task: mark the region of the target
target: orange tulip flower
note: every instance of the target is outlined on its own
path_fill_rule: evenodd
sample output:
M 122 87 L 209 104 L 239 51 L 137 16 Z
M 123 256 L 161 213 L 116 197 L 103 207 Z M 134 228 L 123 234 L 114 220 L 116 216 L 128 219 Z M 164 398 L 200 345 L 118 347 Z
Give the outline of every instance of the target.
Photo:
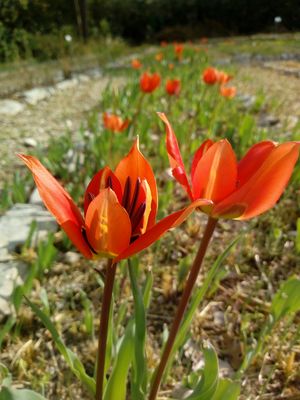
M 127 119 L 124 121 L 118 116 L 114 114 L 109 114 L 105 112 L 103 114 L 103 121 L 105 128 L 113 132 L 121 132 L 125 130 L 129 125 L 129 120 Z
M 161 47 L 167 47 L 168 46 L 168 42 L 166 41 L 161 41 L 160 44 Z
M 163 60 L 164 56 L 163 53 L 157 53 L 155 56 L 155 60 L 159 62 Z
M 209 139 L 204 142 L 195 153 L 191 168 L 191 184 L 186 174 L 176 137 L 168 120 L 164 114 L 159 113 L 160 117 L 166 125 L 166 144 L 173 175 L 186 191 L 192 201 L 201 197 L 212 201 L 214 205 L 201 209 L 214 218 L 228 218 L 240 220 L 245 220 L 260 215 L 274 206 L 282 194 L 290 178 L 299 155 L 300 142 L 288 142 L 280 144 L 267 140 L 253 145 L 239 163 L 228 140 L 222 140 L 215 142 Z
M 140 87 L 142 91 L 146 93 L 150 93 L 154 91 L 160 84 L 161 80 L 160 75 L 157 73 L 152 74 L 152 75 L 146 72 L 144 73 L 143 73 L 140 79 Z
M 233 86 L 231 87 L 227 87 L 223 85 L 221 85 L 220 90 L 220 94 L 224 97 L 228 98 L 232 98 L 236 96 L 237 88 Z
M 204 82 L 208 85 L 213 85 L 216 83 L 218 83 L 218 73 L 217 69 L 216 69 L 212 67 L 208 67 L 203 71 L 202 78 Z
M 155 224 L 157 209 L 157 190 L 155 178 L 150 165 L 139 150 L 137 139 L 127 156 L 121 160 L 114 173 L 106 166 L 93 177 L 86 190 L 84 198 L 84 218 L 70 196 L 60 184 L 42 164 L 35 157 L 20 154 L 19 156 L 31 171 L 43 202 L 76 247 L 86 258 L 111 257 L 116 261 L 127 258 L 149 246 L 163 235 L 167 230 L 180 224 L 195 208 L 210 203 L 206 200 L 198 200 L 187 207 L 168 216 Z
M 166 92 L 170 95 L 179 95 L 181 88 L 181 83 L 179 79 L 168 79 L 166 83 Z
M 174 50 L 176 57 L 180 60 L 182 58 L 184 49 L 184 45 L 182 44 L 174 43 Z
M 223 71 L 219 71 L 221 70 L 217 71 L 218 73 L 218 83 L 220 84 L 224 84 L 228 82 L 232 79 L 232 76 L 229 75 Z
M 140 69 L 142 66 L 142 62 L 141 64 L 140 60 L 136 59 L 134 59 L 131 61 L 131 65 L 133 69 Z
M 173 63 L 169 63 L 168 66 L 168 67 L 169 70 L 173 70 L 174 68 L 174 64 Z

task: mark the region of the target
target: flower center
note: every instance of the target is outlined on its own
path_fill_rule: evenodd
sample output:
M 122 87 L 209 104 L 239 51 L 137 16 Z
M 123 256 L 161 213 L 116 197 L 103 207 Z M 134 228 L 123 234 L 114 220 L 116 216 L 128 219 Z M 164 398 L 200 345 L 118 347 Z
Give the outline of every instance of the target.
M 137 229 L 141 223 L 146 209 L 146 202 L 142 201 L 139 205 L 138 201 L 141 190 L 141 181 L 138 177 L 135 183 L 135 186 L 132 185 L 132 179 L 128 176 L 126 180 L 122 201 L 122 205 L 127 211 L 131 221 L 132 229 L 132 235 L 130 241 L 131 243 L 137 239 L 140 234 L 137 231 Z

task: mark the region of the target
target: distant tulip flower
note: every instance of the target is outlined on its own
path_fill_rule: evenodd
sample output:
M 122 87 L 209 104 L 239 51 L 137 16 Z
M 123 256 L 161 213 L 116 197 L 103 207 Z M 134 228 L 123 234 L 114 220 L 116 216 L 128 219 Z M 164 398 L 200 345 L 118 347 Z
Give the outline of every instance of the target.
M 137 59 L 133 59 L 131 62 L 131 65 L 133 69 L 139 69 L 143 66 L 142 65 L 141 61 Z
M 43 202 L 78 250 L 87 258 L 109 257 L 117 261 L 131 256 L 147 247 L 157 240 L 169 229 L 178 225 L 197 207 L 201 205 L 210 204 L 207 200 L 195 202 L 189 206 L 168 216 L 155 224 L 157 209 L 157 190 L 155 178 L 150 165 L 139 150 L 138 140 L 136 140 L 129 153 L 118 165 L 114 173 L 107 166 L 99 171 L 92 179 L 87 187 L 84 198 L 84 218 L 70 196 L 60 184 L 42 164 L 35 157 L 20 154 L 19 156 L 31 171 Z
M 161 62 L 162 61 L 164 57 L 163 53 L 157 53 L 155 56 L 155 60 L 159 62 Z
M 208 67 L 203 71 L 202 78 L 205 84 L 206 83 L 208 85 L 213 85 L 217 83 L 218 83 L 218 70 L 212 67 Z
M 228 98 L 232 98 L 236 96 L 236 94 L 237 90 L 235 86 L 229 87 L 222 85 L 220 87 L 220 94 L 224 97 Z
M 202 44 L 206 44 L 208 42 L 208 38 L 206 37 L 202 37 L 200 40 L 200 41 Z
M 191 182 L 186 174 L 176 137 L 168 120 L 164 114 L 159 113 L 160 117 L 166 125 L 166 140 L 167 150 L 173 175 L 186 191 L 192 201 L 198 198 L 206 198 L 214 203 L 201 209 L 213 218 L 228 218 L 240 220 L 246 220 L 257 216 L 265 212 L 274 206 L 282 194 L 290 178 L 299 155 L 300 142 L 288 142 L 280 144 L 268 140 L 260 142 L 252 146 L 243 158 L 238 162 L 231 146 L 227 140 L 222 140 L 215 142 L 209 139 L 204 142 L 195 153 L 191 168 Z
M 150 93 L 154 91 L 160 84 L 161 80 L 160 76 L 158 73 L 150 74 L 146 72 L 141 76 L 140 81 L 140 86 L 141 90 L 145 93 Z
M 172 96 L 173 95 L 179 95 L 181 88 L 181 83 L 179 79 L 168 79 L 165 86 L 166 90 L 167 93 Z
M 114 114 L 110 114 L 105 112 L 103 114 L 103 123 L 106 129 L 107 129 L 113 132 L 121 132 L 125 130 L 129 125 L 129 120 L 127 119 L 124 121 L 118 116 Z
M 218 70 L 217 72 L 218 74 L 218 83 L 220 84 L 224 84 L 229 82 L 232 78 L 233 77 L 229 75 L 223 71 Z
M 169 70 L 173 70 L 174 68 L 174 64 L 173 63 L 169 63 L 168 66 L 168 67 Z
M 169 44 L 165 41 L 161 41 L 160 44 L 161 47 L 167 47 L 168 45 Z
M 184 49 L 184 45 L 182 44 L 175 43 L 174 46 L 174 50 L 176 57 L 180 60 L 182 58 Z

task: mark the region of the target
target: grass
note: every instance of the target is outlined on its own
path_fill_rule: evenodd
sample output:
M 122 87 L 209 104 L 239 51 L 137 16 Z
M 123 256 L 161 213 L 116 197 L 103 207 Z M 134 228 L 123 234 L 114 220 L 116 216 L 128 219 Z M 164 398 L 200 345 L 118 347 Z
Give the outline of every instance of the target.
M 64 185 L 79 204 L 82 204 L 84 189 L 95 172 L 107 164 L 114 168 L 121 157 L 127 153 L 135 136 L 139 133 L 142 152 L 150 159 L 157 178 L 159 190 L 159 218 L 187 203 L 186 195 L 169 177 L 164 128 L 155 113 L 160 110 L 166 112 L 177 135 L 186 165 L 190 162 L 193 153 L 205 138 L 219 139 L 227 136 L 240 158 L 249 146 L 258 141 L 267 139 L 297 140 L 299 130 L 280 133 L 277 127 L 258 127 L 259 116 L 267 110 L 265 97 L 260 92 L 255 103 L 246 110 L 238 98 L 230 100 L 220 96 L 216 87 L 205 87 L 200 78 L 202 70 L 221 54 L 243 51 L 248 52 L 253 44 L 236 39 L 230 46 L 226 43 L 205 46 L 186 45 L 182 62 L 175 59 L 172 46 L 158 50 L 165 54 L 161 62 L 156 61 L 153 54 L 147 54 L 141 60 L 146 68 L 160 72 L 164 83 L 152 94 L 141 97 L 138 81 L 140 73 L 126 66 L 117 72 L 127 76 L 127 84 L 121 90 L 112 90 L 108 85 L 96 110 L 90 112 L 75 140 L 73 131 L 51 140 L 47 149 L 38 151 L 37 156 Z M 280 203 L 272 210 L 261 217 L 246 223 L 221 220 L 199 279 L 199 286 L 216 258 L 237 235 L 242 235 L 240 242 L 227 258 L 209 288 L 208 294 L 195 315 L 192 326 L 174 364 L 172 377 L 165 384 L 160 399 L 170 398 L 174 386 L 184 377 L 192 377 L 202 360 L 201 345 L 204 340 L 210 340 L 225 366 L 225 375 L 233 376 L 256 341 L 270 312 L 272 299 L 283 281 L 299 272 L 299 226 L 298 222 L 300 169 L 298 164 L 291 182 Z M 91 262 L 81 259 L 74 265 L 69 265 L 65 253 L 73 247 L 62 233 L 58 232 L 40 249 L 24 248 L 20 256 L 28 262 L 32 273 L 27 295 L 49 315 L 66 344 L 79 355 L 88 373 L 92 375 L 96 351 L 95 335 L 101 303 L 102 283 Z M 148 336 L 146 345 L 149 369 L 159 361 L 159 349 L 165 338 L 183 287 L 184 281 L 205 222 L 204 214 L 196 213 L 179 228 L 166 235 L 161 241 L 142 253 L 139 263 L 139 283 L 143 285 L 149 268 L 154 278 L 153 292 L 147 319 Z M 89 399 L 89 395 L 82 386 L 75 381 L 44 327 L 24 302 L 17 310 L 18 315 L 10 334 L 4 338 L 0 361 L 9 367 L 15 382 L 43 393 L 49 399 Z M 299 377 L 299 313 L 284 316 L 265 339 L 262 349 L 242 378 L 241 400 L 295 398 L 300 395 Z M 132 305 L 132 301 L 127 266 L 122 262 L 118 269 L 115 291 L 113 346 L 123 334 Z M 126 132 L 114 135 L 103 127 L 101 115 L 103 111 L 115 112 L 135 122 Z M 11 185 L 14 201 L 24 199 L 33 186 L 30 176 L 23 168 L 21 174 L 27 187 L 20 187 L 21 177 L 17 176 Z M 181 77 L 182 90 L 178 98 L 170 98 L 164 91 L 165 77 Z M 271 46 L 264 38 L 258 48 L 264 53 Z M 235 75 L 236 70 L 234 64 L 225 69 L 229 73 Z M 281 39 L 278 47 L 282 51 L 287 40 Z M 49 263 L 43 266 L 43 261 L 48 253 Z M 104 262 L 100 261 L 98 267 L 103 270 Z M 136 119 L 135 113 L 140 104 L 140 111 Z M 174 70 L 169 69 L 169 63 L 174 64 Z M 295 43 L 288 41 L 292 49 Z

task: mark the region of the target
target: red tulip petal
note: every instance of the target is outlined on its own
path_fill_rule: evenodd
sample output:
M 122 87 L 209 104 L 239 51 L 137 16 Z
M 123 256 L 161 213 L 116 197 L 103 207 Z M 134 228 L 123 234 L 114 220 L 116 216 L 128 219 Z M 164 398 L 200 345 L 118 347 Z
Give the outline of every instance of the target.
M 158 73 L 154 73 L 152 76 L 152 80 L 151 85 L 152 90 L 154 90 L 160 85 L 161 79 L 159 74 Z
M 191 169 L 191 175 L 192 181 L 195 171 L 195 170 L 199 161 L 207 151 L 214 143 L 212 140 L 208 139 L 207 140 L 203 142 L 196 152 L 193 159 Z
M 172 173 L 174 177 L 183 187 L 185 189 L 191 200 L 193 200 L 193 195 L 191 189 L 185 170 L 183 162 L 179 148 L 177 139 L 169 121 L 164 113 L 157 113 L 166 126 L 166 144 L 170 165 L 172 169 Z
M 124 190 L 127 178 L 130 177 L 132 184 L 135 185 L 139 177 L 140 181 L 146 180 L 150 188 L 152 197 L 151 212 L 149 218 L 148 227 L 152 226 L 155 222 L 156 215 L 157 211 L 157 202 L 158 204 L 157 191 L 156 181 L 151 167 L 147 160 L 142 154 L 139 149 L 139 142 L 137 138 L 136 140 L 127 156 L 121 160 L 116 169 L 115 172 L 116 177 L 118 178 L 121 184 L 124 193 Z M 133 194 L 132 192 L 131 197 L 132 199 Z
M 252 146 L 238 164 L 238 177 L 237 179 L 238 183 L 238 187 L 240 187 L 249 180 L 252 175 L 258 170 L 266 159 L 274 149 L 277 145 L 271 141 L 263 141 Z
M 147 231 L 134 242 L 130 244 L 128 248 L 116 258 L 116 261 L 127 258 L 135 254 L 148 247 L 162 236 L 166 231 L 179 225 L 193 212 L 195 208 L 207 205 L 212 204 L 210 201 L 206 200 L 199 199 L 190 204 L 189 206 L 166 217 L 160 221 Z
M 70 196 L 54 177 L 51 174 L 35 157 L 19 154 L 18 156 L 20 157 L 31 171 L 41 197 L 46 207 L 54 216 L 59 224 L 65 231 L 68 236 L 81 253 L 88 258 L 92 258 L 92 254 L 82 235 L 82 228 L 84 225 L 84 221 L 82 215 Z
M 85 224 L 86 222 L 86 233 L 89 243 L 96 253 L 111 257 L 115 257 L 126 249 L 129 245 L 131 234 L 131 223 L 127 212 L 120 204 L 115 193 L 112 189 L 108 188 L 101 191 L 99 195 L 92 201 L 87 210 Z
M 123 122 L 122 123 L 119 129 L 120 132 L 126 130 L 128 128 L 130 121 L 131 120 L 127 119 Z
M 244 207 L 244 212 L 239 216 L 234 218 L 241 220 L 252 218 L 268 210 L 274 206 L 283 192 L 290 178 L 299 155 L 299 144 L 289 142 L 277 146 L 269 155 L 261 166 L 242 187 L 216 206 L 213 211 L 213 216 L 218 217 L 222 217 L 228 208 L 235 206 Z
M 140 86 L 141 90 L 147 93 L 151 92 L 152 91 L 151 84 L 151 75 L 150 75 L 146 72 L 144 73 L 143 73 L 140 79 Z
M 92 201 L 100 192 L 102 190 L 110 186 L 116 194 L 120 204 L 122 200 L 122 189 L 119 181 L 115 174 L 111 171 L 109 167 L 105 167 L 99 171 L 94 176 L 91 180 L 85 192 L 84 203 L 84 213 L 86 214 L 89 205 Z
M 227 197 L 229 194 L 233 192 L 236 187 L 237 173 L 237 167 L 236 158 L 231 146 L 227 140 L 222 140 L 215 143 L 209 148 L 198 162 L 193 177 L 193 189 L 195 198 L 204 198 L 212 200 L 215 203 Z

